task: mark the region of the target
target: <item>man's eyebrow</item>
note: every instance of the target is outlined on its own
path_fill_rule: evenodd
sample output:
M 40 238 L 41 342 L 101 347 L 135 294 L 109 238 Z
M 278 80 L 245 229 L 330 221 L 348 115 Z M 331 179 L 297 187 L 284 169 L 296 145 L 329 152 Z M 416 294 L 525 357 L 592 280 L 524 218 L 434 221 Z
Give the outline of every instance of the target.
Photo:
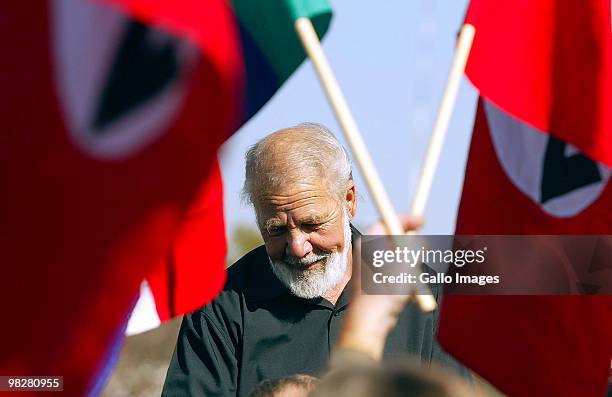
M 299 223 L 302 224 L 318 224 L 323 223 L 331 216 L 327 215 L 319 215 L 311 214 L 313 215 L 308 215 L 301 219 Z M 264 222 L 264 226 L 266 230 L 270 230 L 274 228 L 286 227 L 286 223 L 283 222 L 277 219 L 270 219 Z
M 276 227 L 281 227 L 286 225 L 278 219 L 270 219 L 266 221 L 264 225 L 267 231 L 268 230 L 269 230 Z
M 300 223 L 305 224 L 316 224 L 323 223 L 328 217 L 329 216 L 313 215 L 308 215 L 300 221 Z

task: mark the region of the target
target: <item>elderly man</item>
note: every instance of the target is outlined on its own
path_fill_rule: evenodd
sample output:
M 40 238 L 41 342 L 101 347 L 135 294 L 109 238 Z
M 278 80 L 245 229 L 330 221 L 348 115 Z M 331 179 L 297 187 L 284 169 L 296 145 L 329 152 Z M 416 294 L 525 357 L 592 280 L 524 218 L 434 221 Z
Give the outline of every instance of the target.
M 272 133 L 253 146 L 246 154 L 246 179 L 243 192 L 245 197 L 254 207 L 258 225 L 265 244 L 248 253 L 228 270 L 228 281 L 222 293 L 212 302 L 184 319 L 164 386 L 163 396 L 194 395 L 246 396 L 261 380 L 280 378 L 298 373 L 318 375 L 324 370 L 349 303 L 349 283 L 352 267 L 352 239 L 359 234 L 349 223 L 356 213 L 356 190 L 347 153 L 331 133 L 323 126 L 316 124 L 302 124 Z M 456 365 L 438 346 L 434 339 L 437 318 L 435 313 L 422 313 L 413 304 L 401 314 L 395 328 L 386 340 L 385 357 L 413 352 L 425 363 L 433 360 L 452 366 Z

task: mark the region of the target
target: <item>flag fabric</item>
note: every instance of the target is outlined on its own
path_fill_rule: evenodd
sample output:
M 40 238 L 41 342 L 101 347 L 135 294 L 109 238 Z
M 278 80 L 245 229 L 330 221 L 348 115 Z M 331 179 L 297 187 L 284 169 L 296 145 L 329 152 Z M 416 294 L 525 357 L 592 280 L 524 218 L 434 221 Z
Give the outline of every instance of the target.
M 442 305 L 438 339 L 447 351 L 509 396 L 553 395 L 558 396 L 603 396 L 607 382 L 612 354 L 612 298 L 600 296 L 446 296 Z M 571 191 L 562 196 L 543 204 L 521 191 L 519 181 L 513 177 L 510 167 L 528 166 L 523 177 L 528 179 L 542 171 L 542 162 L 534 161 L 537 156 L 542 160 L 544 147 L 558 141 L 541 133 L 520 128 L 521 123 L 482 100 L 478 107 L 455 234 L 609 234 L 611 222 L 612 184 L 607 180 Z M 514 129 L 505 128 L 494 119 L 499 116 L 514 125 Z M 609 270 L 601 269 L 601 275 L 609 277 Z M 495 142 L 495 134 L 501 142 Z M 581 198 L 574 201 L 573 195 Z
M 480 93 L 455 234 L 609 234 L 612 229 L 611 137 L 610 98 L 612 75 L 612 43 L 609 1 L 561 2 L 541 1 L 472 1 L 466 19 L 477 29 L 466 73 Z M 558 396 L 603 396 L 607 387 L 612 353 L 612 296 L 447 296 L 443 302 L 438 336 L 440 343 L 453 355 L 509 396 L 553 395 Z M 610 269 L 590 269 L 600 277 L 610 277 Z
M 233 5 L 238 28 L 246 75 L 243 100 L 244 111 L 237 125 L 244 123 L 261 108 L 304 59 L 305 55 L 293 27 L 293 21 L 300 17 L 309 17 L 321 37 L 326 33 L 331 17 L 331 9 L 326 0 L 276 0 L 262 4 L 246 0 L 233 0 Z M 153 314 L 155 318 L 146 320 L 140 331 L 146 330 L 167 319 L 194 310 L 210 300 L 211 296 L 203 289 L 196 287 L 207 270 L 200 265 L 205 262 L 224 263 L 225 241 L 222 233 L 218 232 L 219 240 L 212 239 L 204 242 L 200 239 L 206 229 L 211 231 L 210 220 L 222 221 L 222 183 L 218 173 L 208 185 L 216 186 L 214 192 L 210 192 L 211 186 L 207 187 L 210 193 L 201 193 L 191 209 L 188 218 L 183 222 L 172 251 L 165 260 L 156 266 L 148 277 L 145 285 L 151 288 L 156 306 L 156 313 L 148 312 L 147 316 Z M 202 2 L 182 2 L 175 8 L 172 3 L 162 2 L 151 7 L 148 1 L 132 0 L 110 0 L 137 17 L 151 20 L 150 16 L 171 14 L 184 23 L 178 27 L 170 21 L 154 19 L 158 23 L 198 41 L 198 34 L 191 33 L 206 20 L 207 6 Z M 219 255 L 221 246 L 224 255 Z M 211 207 L 212 203 L 217 203 L 217 207 Z M 208 197 L 212 193 L 216 198 Z M 173 8 L 168 13 L 166 8 Z
M 185 216 L 174 239 L 173 246 L 165 257 L 161 258 L 146 278 L 154 299 L 157 317 L 162 323 L 178 315 L 192 311 L 209 301 L 219 292 L 215 289 L 209 289 L 208 285 L 222 286 L 225 281 L 225 271 L 210 271 L 211 266 L 215 269 L 224 269 L 226 252 L 225 229 L 223 211 L 223 192 L 221 174 L 217 161 L 215 161 L 193 204 Z
M 202 255 L 194 239 L 185 235 L 205 229 L 193 225 L 192 219 L 206 219 L 210 226 L 202 237 L 218 244 L 206 255 L 212 260 L 199 262 L 201 299 L 210 299 L 222 286 L 224 278 L 222 224 L 218 210 L 221 193 L 215 156 L 218 146 L 248 117 L 256 112 L 305 56 L 290 63 L 275 66 L 261 45 L 275 45 L 274 41 L 257 40 L 256 29 L 275 31 L 251 15 L 250 25 L 242 22 L 238 7 L 221 0 L 201 1 L 197 8 L 181 8 L 189 2 L 116 2 L 123 11 L 99 3 L 76 0 L 52 0 L 33 3 L 14 0 L 3 3 L 0 18 L 0 31 L 6 39 L 0 70 L 0 113 L 3 121 L 2 174 L 3 195 L 1 245 L 4 257 L 1 307 L 4 318 L 1 334 L 0 373 L 4 375 L 63 375 L 65 395 L 84 395 L 98 384 L 94 375 L 105 368 L 117 345 L 142 280 L 164 257 L 185 258 L 189 266 L 197 262 L 190 255 Z M 166 309 L 169 316 L 195 304 L 191 298 L 171 297 Z M 323 34 L 329 21 L 329 9 L 314 6 L 318 31 Z M 179 223 L 196 196 L 209 188 L 212 193 L 194 204 L 181 229 Z M 190 288 L 194 283 L 176 265 L 175 280 Z M 175 230 L 181 235 L 172 248 Z M 287 6 L 277 16 L 289 15 Z M 260 70 L 265 83 L 256 81 Z M 285 44 L 288 39 L 282 36 L 275 38 Z M 197 212 L 202 204 L 207 216 Z M 307 15 L 307 7 L 296 10 Z
M 509 114 L 537 129 L 575 146 L 588 157 L 612 166 L 612 71 L 612 34 L 610 8 L 610 0 L 593 0 L 586 2 L 539 0 L 501 1 L 473 0 L 468 11 L 465 22 L 476 26 L 476 33 L 465 73 L 485 98 Z
M 294 20 L 300 17 L 310 17 L 317 32 L 321 37 L 326 33 L 331 17 L 331 8 L 326 0 L 278 0 L 262 3 L 245 0 L 232 0 L 232 4 L 240 40 L 245 78 L 245 83 L 241 97 L 243 112 L 236 124 L 236 128 L 245 122 L 260 109 L 300 64 L 306 56 L 293 27 Z M 225 263 L 225 241 L 222 221 L 222 184 L 220 172 L 210 176 L 213 180 L 204 184 L 186 219 L 182 222 L 181 229 L 175 240 L 173 248 L 166 258 L 155 267 L 148 276 L 146 285 L 151 288 L 155 302 L 157 318 L 148 321 L 149 326 L 141 330 L 149 329 L 160 321 L 165 321 L 175 316 L 195 310 L 213 298 L 206 289 L 199 288 L 200 280 L 210 277 L 202 263 L 214 263 L 219 266 Z M 173 2 L 158 2 L 154 4 L 145 0 L 105 0 L 131 13 L 134 17 L 168 27 L 168 29 L 192 38 L 194 42 L 202 42 L 205 35 L 196 31 L 207 21 L 208 6 L 205 2 L 183 1 L 176 6 Z M 212 237 L 202 242 L 203 234 Z M 218 230 L 214 237 L 210 230 Z M 217 227 L 212 229 L 211 220 Z

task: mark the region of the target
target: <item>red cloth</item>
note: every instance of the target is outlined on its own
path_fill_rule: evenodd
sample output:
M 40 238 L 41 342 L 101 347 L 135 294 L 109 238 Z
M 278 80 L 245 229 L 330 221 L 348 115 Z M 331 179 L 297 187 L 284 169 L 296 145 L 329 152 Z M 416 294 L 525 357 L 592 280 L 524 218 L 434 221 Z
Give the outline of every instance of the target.
M 456 227 L 456 234 L 609 234 L 612 229 L 612 186 L 609 181 L 612 162 L 612 40 L 609 0 L 584 2 L 541 0 L 473 0 L 465 21 L 475 26 L 476 34 L 466 72 L 484 99 L 479 103 Z M 448 296 L 443 304 L 438 338 L 447 350 L 510 396 L 601 396 L 605 393 L 612 352 L 612 296 L 571 297 Z M 604 268 L 600 276 L 609 277 Z
M 233 131 L 239 112 L 242 78 L 237 35 L 227 22 L 232 14 L 224 0 L 206 1 L 209 24 L 202 24 L 198 36 L 199 53 L 187 44 L 131 22 L 107 7 L 83 1 L 25 2 L 18 0 L 4 2 L 0 20 L 0 34 L 6 39 L 0 70 L 0 112 L 3 125 L 0 149 L 2 197 L 1 250 L 4 257 L 1 282 L 3 326 L 0 332 L 0 375 L 62 375 L 65 395 L 84 395 L 101 367 L 131 308 L 143 277 L 168 253 L 176 229 L 205 176 L 219 174 L 214 161 L 219 144 Z M 201 264 L 208 277 L 199 280 L 198 287 L 212 298 L 222 286 L 224 269 L 222 261 L 217 261 L 226 245 L 220 243 L 222 221 L 214 219 L 207 234 L 218 244 L 210 262 Z M 133 47 L 155 62 L 146 62 L 146 68 L 132 70 L 142 57 L 120 59 L 125 53 L 134 55 Z M 219 195 L 220 184 L 213 190 Z
M 162 259 L 147 277 L 155 302 L 158 315 L 161 321 L 165 321 L 175 316 L 193 311 L 214 298 L 220 292 L 216 289 L 208 286 L 221 286 L 225 283 L 226 271 L 209 271 L 212 265 L 215 269 L 224 268 L 227 246 L 225 236 L 223 205 L 223 194 L 221 174 L 218 164 L 215 162 L 194 203 L 183 220 L 170 253 Z
M 466 74 L 484 97 L 517 118 L 566 142 L 572 143 L 591 158 L 612 166 L 612 56 L 611 7 L 610 0 L 572 1 L 538 0 L 472 0 L 465 21 L 475 26 L 476 33 L 466 70 Z
M 446 350 L 509 396 L 603 396 L 606 390 L 612 353 L 612 296 L 446 296 L 442 306 L 438 339 Z M 603 189 L 593 202 L 574 216 L 560 217 L 545 211 L 543 206 L 519 190 L 500 162 L 497 151 L 517 149 L 512 147 L 494 147 L 482 101 L 478 108 L 456 228 L 456 234 L 609 234 L 612 226 L 612 184 L 606 179 Z M 524 156 L 526 152 L 515 151 L 516 156 Z M 600 274 L 610 278 L 609 270 Z

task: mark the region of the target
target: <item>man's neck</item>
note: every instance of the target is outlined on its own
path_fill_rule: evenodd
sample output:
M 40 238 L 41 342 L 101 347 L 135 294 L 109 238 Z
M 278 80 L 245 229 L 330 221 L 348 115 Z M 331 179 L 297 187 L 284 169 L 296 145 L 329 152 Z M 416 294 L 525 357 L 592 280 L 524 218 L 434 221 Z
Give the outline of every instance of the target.
M 338 300 L 344 289 L 350 280 L 352 275 L 352 250 L 349 246 L 349 252 L 347 258 L 347 265 L 345 273 L 343 277 L 339 283 L 335 287 L 323 294 L 323 298 L 324 298 L 335 306 Z

